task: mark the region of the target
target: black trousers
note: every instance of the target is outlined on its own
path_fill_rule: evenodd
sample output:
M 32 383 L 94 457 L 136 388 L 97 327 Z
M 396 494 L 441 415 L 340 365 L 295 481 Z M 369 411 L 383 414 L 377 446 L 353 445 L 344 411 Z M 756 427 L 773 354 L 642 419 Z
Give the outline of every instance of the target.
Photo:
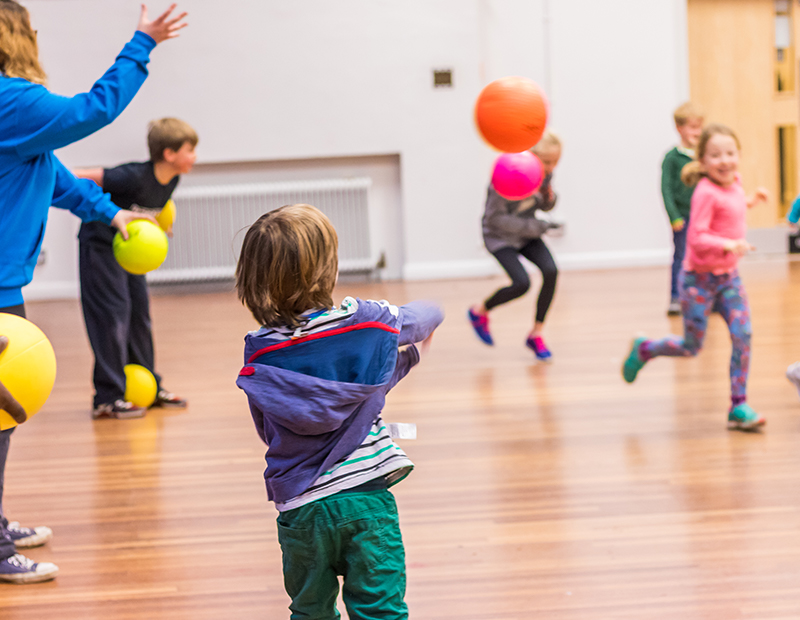
M 500 289 L 493 294 L 485 303 L 487 310 L 508 302 L 525 294 L 530 289 L 530 279 L 518 256 L 523 256 L 539 268 L 543 277 L 543 282 L 538 296 L 536 316 L 536 322 L 544 322 L 555 292 L 558 270 L 549 250 L 542 239 L 532 239 L 519 250 L 511 247 L 502 248 L 492 253 L 513 281 L 509 286 Z
M 88 335 L 95 358 L 93 378 L 95 390 L 94 407 L 123 398 L 125 390 L 124 365 L 129 364 L 138 364 L 153 372 L 160 389 L 160 377 L 154 372 L 154 349 L 152 336 L 148 289 L 145 276 L 129 274 L 117 263 L 110 243 L 104 237 L 84 238 L 80 240 L 79 263 L 82 308 Z

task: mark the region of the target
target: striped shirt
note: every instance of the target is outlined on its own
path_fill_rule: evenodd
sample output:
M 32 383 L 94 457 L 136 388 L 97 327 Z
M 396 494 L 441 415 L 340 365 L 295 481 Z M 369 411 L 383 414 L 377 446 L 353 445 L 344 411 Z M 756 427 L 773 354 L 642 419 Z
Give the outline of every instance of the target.
M 379 478 L 385 478 L 388 487 L 401 481 L 410 473 L 414 465 L 404 452 L 393 441 L 386 424 L 379 416 L 373 424 L 371 431 L 359 447 L 351 454 L 337 463 L 333 468 L 319 476 L 309 488 L 301 494 L 283 503 L 276 502 L 276 508 L 281 512 L 290 510 Z
M 302 493 L 284 502 L 276 502 L 276 508 L 282 512 L 290 510 L 380 478 L 385 479 L 388 488 L 406 477 L 414 467 L 413 463 L 393 440 L 389 428 L 378 415 L 368 434 L 356 450 L 338 462 L 329 470 L 323 473 Z M 358 300 L 347 296 L 338 308 L 304 312 L 302 324 L 298 327 L 264 327 L 256 333 L 278 340 L 297 338 L 331 329 L 339 322 L 352 316 L 358 309 Z M 398 314 L 397 308 L 385 302 L 379 302 L 386 305 L 394 315 Z

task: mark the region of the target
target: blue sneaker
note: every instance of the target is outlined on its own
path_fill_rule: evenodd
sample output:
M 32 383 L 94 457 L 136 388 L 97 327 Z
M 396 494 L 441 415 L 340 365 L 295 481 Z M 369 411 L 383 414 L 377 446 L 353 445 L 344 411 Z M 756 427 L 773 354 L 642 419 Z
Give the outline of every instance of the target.
M 55 564 L 49 563 L 37 563 L 20 554 L 16 554 L 1 561 L 0 562 L 0 582 L 14 583 L 17 584 L 36 583 L 54 579 L 58 573 L 58 568 Z
M 48 527 L 44 526 L 40 526 L 33 528 L 22 527 L 18 522 L 8 522 L 7 529 L 9 534 L 17 549 L 36 547 L 46 544 L 52 537 L 52 530 Z
M 546 362 L 552 361 L 552 353 L 546 346 L 541 336 L 529 336 L 526 341 L 526 346 L 532 350 L 538 360 Z
M 630 352 L 622 367 L 622 374 L 625 381 L 629 383 L 634 382 L 638 373 L 643 367 L 645 365 L 645 361 L 641 357 L 639 353 L 641 344 L 647 340 L 643 337 L 633 339 Z
M 489 326 L 488 315 L 480 315 L 473 312 L 471 308 L 468 311 L 468 317 L 475 332 L 484 343 L 491 346 L 493 345 L 493 340 L 489 330 Z
M 749 431 L 756 430 L 766 424 L 766 420 L 758 414 L 746 403 L 742 403 L 731 408 L 728 415 L 728 429 Z

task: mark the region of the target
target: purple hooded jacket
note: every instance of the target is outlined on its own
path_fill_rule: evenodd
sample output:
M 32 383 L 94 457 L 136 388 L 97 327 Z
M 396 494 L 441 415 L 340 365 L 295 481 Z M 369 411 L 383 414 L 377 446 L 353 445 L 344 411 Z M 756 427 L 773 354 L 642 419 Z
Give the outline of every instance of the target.
M 354 314 L 338 322 L 331 328 L 295 339 L 285 340 L 276 338 L 272 333 L 252 332 L 245 337 L 245 363 L 236 383 L 247 395 L 252 416 L 260 436 L 267 445 L 265 479 L 269 500 L 284 502 L 302 493 L 323 473 L 360 446 L 384 406 L 386 393 L 419 361 L 419 353 L 413 344 L 426 339 L 443 320 L 442 310 L 435 303 L 416 301 L 398 308 L 382 302 L 357 300 L 358 307 Z

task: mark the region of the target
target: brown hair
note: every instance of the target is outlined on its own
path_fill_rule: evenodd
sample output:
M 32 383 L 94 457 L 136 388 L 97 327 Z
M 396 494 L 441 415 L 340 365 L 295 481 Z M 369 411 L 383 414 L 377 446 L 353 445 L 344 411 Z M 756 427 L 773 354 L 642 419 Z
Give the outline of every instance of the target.
M 35 31 L 31 28 L 28 10 L 13 0 L 0 0 L 0 72 L 8 77 L 21 78 L 33 83 L 46 84 L 46 75 L 38 60 L 38 45 Z
M 188 141 L 194 148 L 199 141 L 197 133 L 188 123 L 176 118 L 163 118 L 152 122 L 148 125 L 148 144 L 151 161 L 156 162 L 163 160 L 163 154 L 166 149 L 177 151 Z
M 679 127 L 694 119 L 702 121 L 704 118 L 704 114 L 696 105 L 691 102 L 685 102 L 674 111 L 673 116 L 675 125 Z
M 550 130 L 546 130 L 535 146 L 530 149 L 534 154 L 546 152 L 553 150 L 562 150 L 562 142 L 559 136 L 554 132 Z
M 338 240 L 336 232 L 328 218 L 315 207 L 305 204 L 295 204 L 281 207 L 263 215 L 251 226 L 245 236 L 236 271 L 236 285 L 239 298 L 258 322 L 266 326 L 297 325 L 301 314 L 309 309 L 333 307 L 332 293 L 338 274 Z
M 706 148 L 709 141 L 714 135 L 725 135 L 733 138 L 736 144 L 737 149 L 742 149 L 738 138 L 732 129 L 724 125 L 718 124 L 709 124 L 703 131 L 699 139 L 696 154 L 695 160 L 686 164 L 681 171 L 681 179 L 686 186 L 695 186 L 699 180 L 707 174 L 702 170 L 701 161 L 705 155 Z

